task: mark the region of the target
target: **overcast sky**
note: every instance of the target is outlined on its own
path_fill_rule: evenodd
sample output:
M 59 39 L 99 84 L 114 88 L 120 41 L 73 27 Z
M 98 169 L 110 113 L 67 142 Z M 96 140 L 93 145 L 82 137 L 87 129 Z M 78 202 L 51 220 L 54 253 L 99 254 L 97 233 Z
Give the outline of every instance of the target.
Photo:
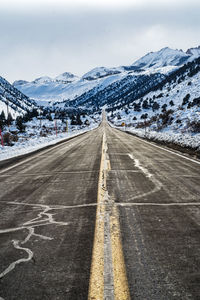
M 68 71 L 78 75 L 82 75 L 96 66 L 105 66 L 109 67 L 123 65 L 129 65 L 142 56 L 151 51 L 156 51 L 167 46 L 172 48 L 185 50 L 200 45 L 200 0 L 194 0 L 77 0 L 0 0 L 0 76 L 4 77 L 11 82 L 18 79 L 32 80 L 38 77 L 46 75 L 53 77 L 64 72 Z

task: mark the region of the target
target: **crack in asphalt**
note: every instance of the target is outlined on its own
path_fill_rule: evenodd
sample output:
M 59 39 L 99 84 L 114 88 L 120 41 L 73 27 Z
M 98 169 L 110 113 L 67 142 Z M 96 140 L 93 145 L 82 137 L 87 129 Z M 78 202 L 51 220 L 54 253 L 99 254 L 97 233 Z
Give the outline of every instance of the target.
M 39 234 L 35 233 L 35 227 L 47 226 L 53 224 L 62 226 L 66 226 L 70 224 L 67 222 L 63 222 L 54 220 L 53 215 L 55 214 L 48 212 L 54 210 L 69 209 L 89 207 L 93 206 L 97 206 L 97 203 L 77 205 L 66 206 L 62 205 L 51 205 L 33 204 L 11 201 L 0 201 L 1 203 L 11 205 L 31 206 L 35 212 L 34 208 L 35 209 L 43 209 L 37 215 L 37 217 L 30 220 L 22 224 L 21 226 L 12 228 L 0 229 L 0 234 L 18 231 L 23 230 L 28 230 L 28 234 L 23 241 L 17 240 L 12 240 L 12 243 L 15 249 L 22 250 L 28 254 L 28 257 L 19 259 L 11 263 L 4 271 L 0 273 L 0 279 L 13 270 L 18 264 L 23 263 L 30 261 L 33 257 L 34 253 L 28 248 L 22 247 L 21 246 L 29 241 L 31 237 L 36 236 L 42 239 L 47 240 L 53 240 L 53 238 Z
M 17 202 L 6 202 L 6 204 L 13 204 L 17 205 L 32 206 L 34 210 L 34 208 L 38 208 L 38 207 L 43 210 L 37 214 L 37 217 L 30 220 L 22 224 L 21 226 L 17 227 L 4 229 L 0 229 L 0 234 L 11 232 L 19 231 L 24 229 L 28 230 L 28 234 L 25 238 L 25 239 L 21 241 L 19 240 L 12 240 L 12 243 L 15 249 L 22 250 L 29 255 L 25 258 L 21 258 L 12 262 L 4 271 L 0 273 L 0 279 L 1 279 L 7 274 L 13 270 L 18 264 L 25 263 L 31 260 L 32 259 L 34 254 L 32 250 L 28 248 L 23 247 L 21 246 L 25 244 L 32 238 L 30 237 L 36 236 L 40 238 L 40 239 L 49 240 L 53 240 L 53 238 L 39 234 L 35 233 L 35 227 L 40 227 L 46 225 L 57 224 L 55 225 L 66 226 L 70 224 L 67 222 L 63 222 L 54 220 L 53 214 L 48 211 L 64 208 L 63 207 L 59 207 L 57 208 L 52 206 L 52 207 L 48 205 L 32 204 L 21 203 Z

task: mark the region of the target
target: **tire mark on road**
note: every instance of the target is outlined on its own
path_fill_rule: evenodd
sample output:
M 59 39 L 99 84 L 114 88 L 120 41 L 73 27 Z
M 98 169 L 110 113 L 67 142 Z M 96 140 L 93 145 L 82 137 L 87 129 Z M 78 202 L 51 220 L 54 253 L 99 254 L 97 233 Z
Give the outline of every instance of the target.
M 128 155 L 134 162 L 136 168 L 140 169 L 145 176 L 146 177 L 155 185 L 154 189 L 148 192 L 144 193 L 131 197 L 132 198 L 128 201 L 136 199 L 143 198 L 157 192 L 161 190 L 162 186 L 163 186 L 161 182 L 156 179 L 148 170 L 141 165 L 139 160 L 134 158 L 132 154 L 128 154 Z

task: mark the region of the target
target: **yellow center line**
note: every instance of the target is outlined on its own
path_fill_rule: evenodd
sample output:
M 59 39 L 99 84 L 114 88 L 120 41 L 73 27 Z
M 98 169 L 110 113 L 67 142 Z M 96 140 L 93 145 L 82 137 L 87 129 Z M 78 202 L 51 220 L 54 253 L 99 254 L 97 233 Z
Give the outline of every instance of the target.
M 93 250 L 92 257 L 92 262 L 90 274 L 89 292 L 88 296 L 88 300 L 100 299 L 104 299 L 104 218 L 105 206 L 103 202 L 104 196 L 104 192 L 103 187 L 105 184 L 104 168 L 105 154 L 104 147 L 105 139 L 103 135 L 102 150 L 101 160 L 100 167 L 100 171 L 98 187 L 97 206 L 96 219 L 95 230 Z
M 108 233 L 105 230 L 105 216 L 108 216 L 108 212 L 105 212 L 109 210 L 109 216 L 111 247 L 111 255 L 112 266 L 110 272 L 113 276 L 113 280 L 114 300 L 130 300 L 130 296 L 129 291 L 125 265 L 121 241 L 120 226 L 118 212 L 116 204 L 109 198 L 106 187 L 106 177 L 107 173 L 111 168 L 107 152 L 106 134 L 103 134 L 102 151 L 98 189 L 97 206 L 94 243 L 93 248 L 91 269 L 90 278 L 88 300 L 101 300 L 105 299 L 104 290 L 104 281 L 105 277 L 104 270 L 105 272 L 104 265 L 105 255 L 104 250 L 105 239 L 104 235 Z
M 122 245 L 121 240 L 120 227 L 119 220 L 118 211 L 116 206 L 114 206 L 112 211 L 112 215 L 110 219 L 111 236 L 112 248 L 112 257 L 114 280 L 114 290 L 115 300 L 127 300 L 131 299 L 128 286 L 128 282 L 126 273 L 126 269 L 124 259 Z

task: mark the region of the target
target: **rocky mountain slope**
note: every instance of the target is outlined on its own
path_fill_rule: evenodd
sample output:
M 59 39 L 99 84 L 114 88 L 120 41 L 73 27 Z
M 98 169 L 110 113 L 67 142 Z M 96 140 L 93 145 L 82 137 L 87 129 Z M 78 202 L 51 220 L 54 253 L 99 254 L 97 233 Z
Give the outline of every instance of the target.
M 10 112 L 13 118 L 14 118 L 19 115 L 31 110 L 34 108 L 38 108 L 36 102 L 30 99 L 11 84 L 5 79 L 2 77 L 0 77 L 0 112 L 3 111 L 6 115 L 9 111 Z

